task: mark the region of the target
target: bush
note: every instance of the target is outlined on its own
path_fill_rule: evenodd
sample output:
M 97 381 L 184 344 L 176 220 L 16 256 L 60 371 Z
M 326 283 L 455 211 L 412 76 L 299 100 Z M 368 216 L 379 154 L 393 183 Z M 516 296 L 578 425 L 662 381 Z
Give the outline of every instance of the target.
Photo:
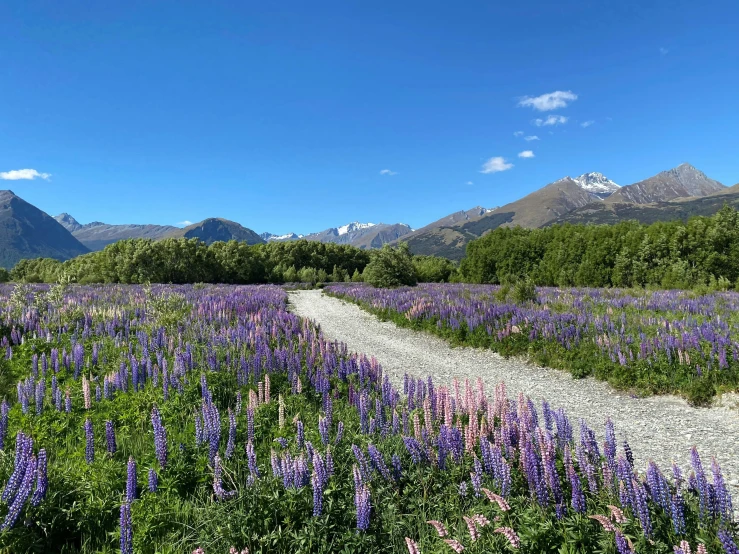
M 386 288 L 396 287 L 405 285 L 412 286 L 417 284 L 417 277 L 412 258 L 407 244 L 402 242 L 400 246 L 394 248 L 386 244 L 379 250 L 372 252 L 370 262 L 364 270 L 364 280 L 375 287 Z
M 536 288 L 533 280 L 527 277 L 517 281 L 513 287 L 511 295 L 514 302 L 519 303 L 536 302 L 538 299 Z
M 444 282 L 449 282 L 452 274 L 456 269 L 455 263 L 448 259 L 436 256 L 417 255 L 412 258 L 414 267 L 416 271 L 418 281 L 430 283 L 435 282 L 439 283 Z

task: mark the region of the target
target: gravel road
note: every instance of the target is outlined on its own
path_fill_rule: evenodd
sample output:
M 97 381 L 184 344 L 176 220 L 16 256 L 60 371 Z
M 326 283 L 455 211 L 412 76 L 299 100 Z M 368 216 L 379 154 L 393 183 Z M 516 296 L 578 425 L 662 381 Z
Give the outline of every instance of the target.
M 394 383 L 401 384 L 405 372 L 422 377 L 431 375 L 436 384 L 451 384 L 453 378 L 475 380 L 480 375 L 490 395 L 498 382 L 505 381 L 509 396 L 517 396 L 520 391 L 529 396 L 539 405 L 542 399 L 547 399 L 553 408 L 564 407 L 576 430 L 582 417 L 602 437 L 606 417 L 613 419 L 619 440 L 626 438 L 632 447 L 638 467 L 645 470 L 647 460 L 653 459 L 666 471 L 674 459 L 683 469 L 689 467 L 689 449 L 693 444 L 698 447 L 706 469 L 710 468 L 710 457 L 714 455 L 722 467 L 725 479 L 731 485 L 733 498 L 739 499 L 739 412 L 736 407 L 692 408 L 682 399 L 672 396 L 633 398 L 591 378 L 575 380 L 567 372 L 534 366 L 521 359 L 506 359 L 489 350 L 458 347 L 452 348 L 444 341 L 432 335 L 398 327 L 390 322 L 384 322 L 353 304 L 323 295 L 319 289 L 289 292 L 290 311 L 317 322 L 328 339 L 345 342 L 350 350 L 375 356 Z

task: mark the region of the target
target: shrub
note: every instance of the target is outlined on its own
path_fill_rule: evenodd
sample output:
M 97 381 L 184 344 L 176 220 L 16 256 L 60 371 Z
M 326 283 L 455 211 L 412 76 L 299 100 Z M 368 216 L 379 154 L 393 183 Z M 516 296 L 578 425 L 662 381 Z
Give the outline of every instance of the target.
M 399 247 L 392 247 L 386 244 L 379 250 L 372 252 L 370 263 L 366 267 L 364 273 L 364 280 L 375 287 L 386 288 L 396 287 L 405 285 L 412 286 L 417 284 L 417 277 L 408 245 L 402 242 Z
M 537 302 L 538 296 L 534 282 L 531 278 L 527 277 L 517 281 L 514 285 L 512 291 L 512 299 L 517 303 Z

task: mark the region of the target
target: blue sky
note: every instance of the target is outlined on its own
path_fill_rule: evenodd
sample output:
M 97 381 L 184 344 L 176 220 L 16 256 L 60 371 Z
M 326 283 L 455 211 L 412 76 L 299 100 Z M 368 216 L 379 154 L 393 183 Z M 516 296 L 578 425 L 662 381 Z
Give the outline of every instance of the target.
M 82 222 L 173 224 L 218 216 L 234 220 L 259 232 L 310 232 L 353 221 L 405 222 L 416 228 L 460 208 L 503 205 L 563 176 L 598 170 L 620 184 L 628 184 L 687 161 L 728 186 L 739 181 L 739 7 L 736 1 L 500 2 L 397 1 L 153 2 L 4 1 L 0 7 L 0 177 L 32 177 L 12 171 L 32 168 L 37 178 L 2 180 L 1 184 L 52 215 L 66 211 Z M 518 157 L 527 150 L 535 157 Z

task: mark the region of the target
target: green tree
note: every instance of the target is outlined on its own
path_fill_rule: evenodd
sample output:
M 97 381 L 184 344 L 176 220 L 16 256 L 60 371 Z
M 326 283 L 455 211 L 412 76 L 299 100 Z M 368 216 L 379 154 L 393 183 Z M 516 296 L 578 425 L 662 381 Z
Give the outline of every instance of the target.
M 363 276 L 365 281 L 376 287 L 388 288 L 406 285 L 411 286 L 417 283 L 416 273 L 407 243 L 402 243 L 397 247 L 392 247 L 386 244 L 380 249 L 372 252 L 370 263 L 366 266 Z

